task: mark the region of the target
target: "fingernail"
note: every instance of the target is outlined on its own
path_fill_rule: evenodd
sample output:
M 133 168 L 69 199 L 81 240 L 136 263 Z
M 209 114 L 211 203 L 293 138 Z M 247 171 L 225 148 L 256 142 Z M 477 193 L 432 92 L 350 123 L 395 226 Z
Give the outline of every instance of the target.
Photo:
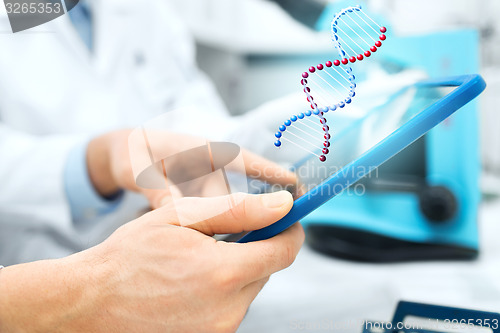
M 266 194 L 262 196 L 263 203 L 266 208 L 278 208 L 288 204 L 293 200 L 291 193 L 287 191 L 281 191 L 273 193 L 270 194 Z

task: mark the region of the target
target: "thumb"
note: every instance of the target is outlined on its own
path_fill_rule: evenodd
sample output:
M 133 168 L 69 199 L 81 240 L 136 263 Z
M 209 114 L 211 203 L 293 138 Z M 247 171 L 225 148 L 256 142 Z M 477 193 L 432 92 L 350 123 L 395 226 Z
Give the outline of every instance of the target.
M 223 196 L 206 198 L 184 198 L 174 201 L 175 210 L 178 218 L 179 225 L 199 231 L 207 235 L 238 233 L 260 229 L 269 225 L 280 219 L 288 213 L 293 205 L 293 197 L 289 192 L 285 191 L 275 192 L 276 193 L 253 195 L 251 194 L 239 193 Z M 156 210 L 160 215 L 163 208 Z

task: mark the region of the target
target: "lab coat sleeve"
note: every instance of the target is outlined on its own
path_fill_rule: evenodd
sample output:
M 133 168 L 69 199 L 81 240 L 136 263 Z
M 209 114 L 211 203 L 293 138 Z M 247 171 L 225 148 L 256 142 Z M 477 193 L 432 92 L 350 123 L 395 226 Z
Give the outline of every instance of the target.
M 108 198 L 104 198 L 97 193 L 89 177 L 86 160 L 86 154 L 88 142 L 85 141 L 76 145 L 69 153 L 64 171 L 64 179 L 65 191 L 70 205 L 72 220 L 76 223 L 80 223 L 83 221 L 113 212 L 118 206 L 122 200 L 123 196 L 123 190 Z
M 16 223 L 18 227 L 28 227 L 43 224 L 59 229 L 68 230 L 72 229 L 72 222 L 70 208 L 68 204 L 63 177 L 69 153 L 77 144 L 82 142 L 83 138 L 66 135 L 32 135 L 12 129 L 0 123 L 0 220 L 4 223 Z

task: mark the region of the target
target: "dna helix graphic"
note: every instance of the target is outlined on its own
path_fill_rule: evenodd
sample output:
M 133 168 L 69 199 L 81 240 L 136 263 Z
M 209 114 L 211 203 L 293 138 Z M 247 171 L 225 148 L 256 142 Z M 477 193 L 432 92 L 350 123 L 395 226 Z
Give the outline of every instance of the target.
M 275 140 L 274 144 L 278 149 L 285 143 L 289 143 L 318 157 L 321 162 L 325 162 L 330 150 L 332 135 L 325 116 L 328 112 L 332 112 L 345 107 L 351 103 L 356 94 L 356 79 L 350 64 L 369 58 L 382 46 L 382 42 L 386 40 L 387 28 L 378 24 L 362 10 L 360 5 L 346 8 L 337 13 L 331 22 L 331 33 L 333 43 L 339 55 L 338 59 L 329 60 L 316 66 L 309 67 L 307 71 L 303 72 L 300 82 L 308 103 L 311 109 L 292 116 L 279 125 L 278 130 L 275 134 Z M 300 122 L 301 126 L 297 126 Z

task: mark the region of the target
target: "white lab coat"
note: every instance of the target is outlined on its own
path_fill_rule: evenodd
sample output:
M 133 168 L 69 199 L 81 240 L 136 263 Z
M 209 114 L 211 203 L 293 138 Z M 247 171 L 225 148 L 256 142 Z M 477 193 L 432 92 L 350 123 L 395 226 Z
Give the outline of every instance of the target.
M 111 216 L 90 219 L 78 227 L 72 222 L 63 182 L 63 172 L 68 153 L 78 142 L 110 130 L 127 127 L 133 128 L 148 120 L 173 108 L 191 106 L 193 117 L 208 115 L 225 117 L 226 111 L 213 86 L 196 67 L 193 40 L 164 0 L 95 0 L 91 2 L 94 15 L 94 52 L 90 54 L 74 29 L 67 15 L 23 33 L 12 34 L 5 13 L 0 14 L 0 110 L 0 264 L 10 264 L 44 258 L 60 257 L 82 249 L 98 242 L 118 225 L 137 216 L 119 209 Z

